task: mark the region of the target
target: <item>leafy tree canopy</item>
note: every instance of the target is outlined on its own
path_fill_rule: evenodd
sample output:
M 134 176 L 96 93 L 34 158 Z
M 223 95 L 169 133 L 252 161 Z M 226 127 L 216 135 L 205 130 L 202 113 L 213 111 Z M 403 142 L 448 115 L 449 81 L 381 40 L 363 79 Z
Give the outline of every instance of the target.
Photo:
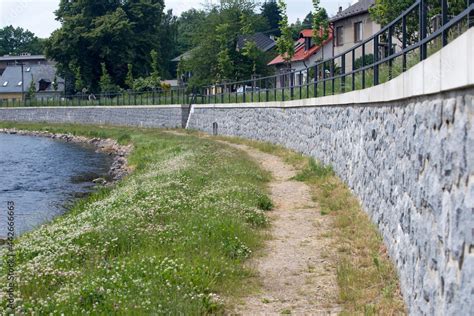
M 59 71 L 67 78 L 74 77 L 75 87 L 77 91 L 80 84 L 91 91 L 98 91 L 104 62 L 113 83 L 125 87 L 125 81 L 128 71 L 128 64 L 134 64 L 133 73 L 138 76 L 148 74 L 151 70 L 151 50 L 161 51 L 161 46 L 165 44 L 161 27 L 166 17 L 163 12 L 164 4 L 163 0 L 110 0 L 106 1 L 86 0 L 77 1 L 61 0 L 56 14 L 57 20 L 61 22 L 62 26 L 52 34 L 46 45 L 46 55 L 57 62 Z
M 184 72 L 183 65 L 194 74 L 189 83 L 195 86 L 217 83 L 230 80 L 248 79 L 254 72 L 264 75 L 269 71 L 265 64 L 273 57 L 260 51 L 256 51 L 252 44 L 248 44 L 240 51 L 236 50 L 239 36 L 246 34 L 253 34 L 260 31 L 266 31 L 269 27 L 266 18 L 256 12 L 256 5 L 254 0 L 222 0 L 219 4 L 208 5 L 204 11 L 189 11 L 183 15 L 194 22 L 194 32 L 189 32 L 189 43 L 194 47 L 191 58 L 180 66 L 180 72 Z
M 270 31 L 268 34 L 271 34 L 276 36 L 280 36 L 281 34 L 279 28 L 279 24 L 281 20 L 280 11 L 280 9 L 277 4 L 276 1 L 267 1 L 262 4 L 261 11 L 261 15 L 267 20 Z
M 313 0 L 313 5 L 314 11 L 312 14 L 312 23 L 313 35 L 314 41 L 316 45 L 321 46 L 329 37 L 330 32 L 329 21 L 328 15 L 325 9 L 320 7 L 320 0 Z
M 277 49 L 279 53 L 283 58 L 290 68 L 291 67 L 290 63 L 295 53 L 294 41 L 291 28 L 288 24 L 288 17 L 286 11 L 286 4 L 284 0 L 278 0 L 278 5 L 280 9 L 281 19 L 280 24 L 280 28 L 281 36 L 277 40 Z
M 38 54 L 43 54 L 44 48 L 44 40 L 37 37 L 31 32 L 22 28 L 18 27 L 16 28 L 10 25 L 0 29 L 0 56 L 7 55 L 19 55 L 23 53 Z

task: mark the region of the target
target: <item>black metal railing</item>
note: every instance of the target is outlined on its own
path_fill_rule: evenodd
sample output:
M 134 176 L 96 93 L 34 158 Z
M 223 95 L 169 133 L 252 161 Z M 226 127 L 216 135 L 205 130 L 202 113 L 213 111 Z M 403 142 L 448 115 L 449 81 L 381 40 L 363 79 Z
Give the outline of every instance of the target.
M 0 107 L 22 107 L 45 106 L 129 106 L 152 105 L 163 105 L 186 104 L 190 102 L 192 95 L 188 93 L 187 87 L 181 88 L 173 88 L 165 90 L 161 89 L 159 90 L 138 92 L 132 91 L 127 91 L 119 93 L 107 93 L 101 94 L 83 93 L 79 93 L 72 95 L 66 95 L 49 91 L 47 92 L 39 92 L 32 96 L 26 96 L 23 100 L 19 97 L 14 99 L 2 99 L 0 94 Z
M 331 95 L 368 88 L 390 80 L 426 58 L 446 45 L 455 38 L 474 25 L 474 0 L 466 0 L 466 7 L 462 12 L 450 13 L 449 0 L 440 0 L 440 12 L 429 21 L 428 0 L 414 0 L 413 4 L 398 17 L 375 34 L 346 51 L 328 59 L 317 61 L 313 66 L 297 71 L 287 69 L 277 75 L 234 82 L 226 82 L 202 88 L 195 88 L 191 91 L 188 87 L 142 92 L 127 91 L 122 93 L 92 94 L 58 95 L 48 96 L 38 93 L 33 97 L 3 101 L 0 95 L 0 107 L 37 106 L 92 106 L 155 105 L 190 104 L 191 100 L 193 104 L 265 102 L 293 100 Z
M 392 79 L 448 44 L 452 40 L 474 25 L 474 0 L 467 0 L 465 10 L 455 15 L 449 13 L 448 0 L 440 0 L 441 13 L 428 20 L 428 11 L 427 0 L 416 0 L 411 6 L 398 17 L 375 34 L 346 51 L 328 59 L 318 61 L 312 66 L 299 71 L 289 70 L 278 75 L 228 83 L 218 84 L 206 87 L 201 90 L 201 103 L 235 103 L 283 101 L 308 98 L 331 95 L 363 89 L 383 83 Z

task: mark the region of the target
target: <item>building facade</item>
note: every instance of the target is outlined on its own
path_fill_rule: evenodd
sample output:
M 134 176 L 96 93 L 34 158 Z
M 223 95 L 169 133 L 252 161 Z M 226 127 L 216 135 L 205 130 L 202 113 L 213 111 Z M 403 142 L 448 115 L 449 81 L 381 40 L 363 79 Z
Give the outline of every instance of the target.
M 0 100 L 7 101 L 18 100 L 23 100 L 28 96 L 38 99 L 46 99 L 57 98 L 64 94 L 65 81 L 57 75 L 55 63 L 49 60 L 44 55 L 22 55 L 20 56 L 6 56 L 0 57 Z
M 314 43 L 312 29 L 305 29 L 300 32 L 300 37 L 295 43 L 295 54 L 291 60 L 289 68 L 282 55 L 279 55 L 268 64 L 270 66 L 275 66 L 277 75 L 278 75 L 277 84 L 277 88 L 292 85 L 299 85 L 308 83 L 310 80 L 310 69 L 319 61 L 333 57 L 333 34 L 330 32 L 327 40 L 323 44 L 319 46 Z M 293 72 L 293 76 L 288 75 L 289 72 Z
M 369 8 L 375 4 L 375 0 L 361 0 L 344 10 L 340 7 L 338 12 L 330 21 L 333 27 L 334 33 L 334 57 L 352 48 L 358 44 L 369 38 L 380 30 L 381 26 L 372 20 L 369 13 Z M 352 61 L 352 56 L 346 56 L 346 72 L 351 71 L 353 66 Z M 365 51 L 366 55 L 374 53 L 374 47 L 372 42 L 365 45 Z M 356 49 L 355 57 L 356 59 L 361 58 L 363 52 L 362 48 Z

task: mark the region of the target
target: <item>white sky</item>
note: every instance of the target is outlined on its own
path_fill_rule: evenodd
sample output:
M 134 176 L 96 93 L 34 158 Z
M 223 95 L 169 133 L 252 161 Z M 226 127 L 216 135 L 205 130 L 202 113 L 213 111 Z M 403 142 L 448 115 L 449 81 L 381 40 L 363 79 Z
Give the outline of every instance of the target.
M 31 31 L 40 37 L 47 37 L 56 29 L 61 25 L 55 20 L 54 11 L 58 8 L 59 0 L 0 0 L 0 28 L 9 25 L 17 26 L 27 29 Z M 288 14 L 291 22 L 295 22 L 297 18 L 303 19 L 312 9 L 312 0 L 287 0 L 288 10 Z M 172 8 L 175 15 L 192 8 L 200 8 L 204 2 L 215 2 L 219 0 L 165 0 L 167 9 Z M 327 9 L 330 16 L 335 14 L 339 6 L 347 7 L 353 0 L 322 0 L 320 4 Z

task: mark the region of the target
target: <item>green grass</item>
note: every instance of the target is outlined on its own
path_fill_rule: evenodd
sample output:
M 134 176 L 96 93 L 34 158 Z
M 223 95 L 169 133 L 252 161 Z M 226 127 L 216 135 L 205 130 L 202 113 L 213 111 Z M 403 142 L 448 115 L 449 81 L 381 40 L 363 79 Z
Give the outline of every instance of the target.
M 268 153 L 282 157 L 286 162 L 291 164 L 299 171 L 295 179 L 307 183 L 312 189 L 313 198 L 320 206 L 322 215 L 329 216 L 333 223 L 333 229 L 328 233 L 333 239 L 337 254 L 335 258 L 331 258 L 337 267 L 337 280 L 339 288 L 339 302 L 344 308 L 342 315 L 395 315 L 406 314 L 406 309 L 399 288 L 399 282 L 396 270 L 389 258 L 381 236 L 376 227 L 361 207 L 357 198 L 352 194 L 350 190 L 335 174 L 331 167 L 321 165 L 313 159 L 277 145 L 247 140 L 239 138 L 218 137 L 228 141 L 248 145 Z
M 19 238 L 16 242 L 18 289 L 16 314 L 65 315 L 93 314 L 98 315 L 131 315 L 167 314 L 174 315 L 222 314 L 225 308 L 222 298 L 238 297 L 248 290 L 246 283 L 253 273 L 242 265 L 262 243 L 265 238 L 266 215 L 264 211 L 271 208 L 271 203 L 265 191 L 269 176 L 245 155 L 235 149 L 195 137 L 174 135 L 150 129 L 104 128 L 74 125 L 62 126 L 56 125 L 0 123 L 0 127 L 60 133 L 67 132 L 78 135 L 118 139 L 123 143 L 132 142 L 136 148 L 128 160 L 136 171 L 113 188 L 103 189 L 80 201 L 65 215 Z M 6 296 L 0 296 L 0 314 L 6 314 Z M 0 284 L 7 285 L 4 264 L 0 274 Z

